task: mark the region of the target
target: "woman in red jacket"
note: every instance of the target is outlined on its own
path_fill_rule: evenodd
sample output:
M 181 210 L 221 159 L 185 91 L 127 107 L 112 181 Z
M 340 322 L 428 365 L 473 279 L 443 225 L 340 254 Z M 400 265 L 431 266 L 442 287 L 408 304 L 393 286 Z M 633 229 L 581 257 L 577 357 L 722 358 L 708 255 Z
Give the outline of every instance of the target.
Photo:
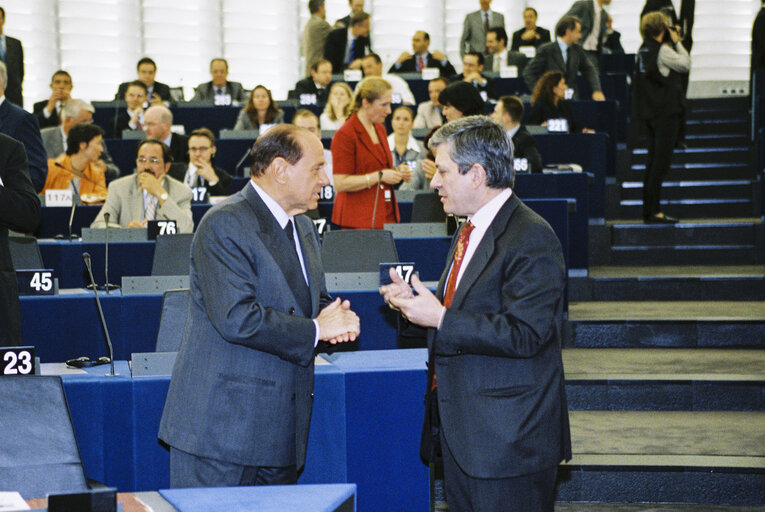
M 334 183 L 337 193 L 333 209 L 332 222 L 345 228 L 370 229 L 382 229 L 385 223 L 399 222 L 399 212 L 393 185 L 411 179 L 411 172 L 405 164 L 394 170 L 384 124 L 385 119 L 391 112 L 392 86 L 380 77 L 368 77 L 359 84 L 353 100 L 353 113 L 336 133 L 331 143 Z

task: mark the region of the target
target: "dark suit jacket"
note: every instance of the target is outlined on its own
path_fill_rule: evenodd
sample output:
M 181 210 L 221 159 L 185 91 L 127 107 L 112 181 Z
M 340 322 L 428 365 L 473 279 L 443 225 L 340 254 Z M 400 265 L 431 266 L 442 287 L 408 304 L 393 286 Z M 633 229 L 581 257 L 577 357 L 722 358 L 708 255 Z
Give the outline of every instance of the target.
M 119 112 L 112 120 L 111 124 L 112 128 L 112 138 L 122 139 L 122 131 L 129 129 L 130 117 L 126 109 L 122 108 Z
M 6 36 L 6 56 L 5 63 L 7 68 L 8 78 L 8 82 L 5 90 L 5 94 L 8 99 L 17 105 L 23 107 L 22 83 L 24 78 L 24 57 L 22 43 L 17 39 L 12 37 Z
M 333 73 L 341 73 L 346 67 L 344 60 L 346 48 L 348 41 L 348 28 L 339 28 L 331 31 L 327 37 L 324 52 L 324 58 L 330 61 L 333 67 Z M 369 39 L 368 37 L 360 36 L 359 37 L 354 48 L 354 55 L 351 61 L 362 58 L 365 55 L 372 52 Z
M 199 177 L 199 182 L 198 186 L 206 186 L 208 189 L 208 195 L 213 196 L 227 196 L 230 194 L 231 176 L 224 170 L 216 166 L 213 166 L 219 180 L 214 186 L 209 186 L 203 178 Z M 170 176 L 183 183 L 188 169 L 188 164 L 172 165 L 168 173 Z
M 550 226 L 521 202 L 514 192 L 499 211 L 465 269 L 450 306 L 443 317 L 441 328 L 428 331 L 429 383 L 435 368 L 441 431 L 459 467 L 471 477 L 496 479 L 526 475 L 554 467 L 571 457 L 570 436 L 561 352 L 566 271 L 559 241 Z M 441 300 L 460 230 L 454 236 L 447 265 L 438 285 L 437 295 Z M 431 406 L 434 393 L 428 393 L 426 419 Z
M 528 131 L 525 126 L 521 125 L 512 138 L 514 149 L 514 158 L 526 158 L 532 173 L 541 173 L 543 169 L 542 159 L 535 140 Z
M 436 60 L 429 51 L 426 55 L 425 63 L 426 67 L 433 67 L 438 68 L 442 77 L 449 77 L 455 75 L 456 71 L 452 64 L 447 59 L 444 65 L 441 61 Z M 395 63 L 390 68 L 389 73 L 406 73 L 417 72 L 416 61 L 417 56 L 415 55 L 404 61 L 397 67 Z
M 5 134 L 17 140 L 23 144 L 28 158 L 30 174 L 35 190 L 42 191 L 47 175 L 47 156 L 41 138 L 39 125 L 35 116 L 15 104 L 9 102 L 7 97 L 0 107 L 0 132 Z
M 753 24 L 751 43 L 751 70 L 765 68 L 765 6 L 758 13 Z
M 26 155 L 22 144 L 8 136 L 0 134 L 0 196 L 0 327 L 0 346 L 16 346 L 22 344 L 21 329 L 17 284 L 8 244 L 8 229 L 21 232 L 31 232 L 35 230 L 40 220 L 40 202 L 30 179 Z
M 55 108 L 49 117 L 47 119 L 44 114 L 44 110 L 49 100 L 43 100 L 39 102 L 36 102 L 33 106 L 33 114 L 37 117 L 40 128 L 52 127 L 60 125 L 60 119 L 59 114 Z
M 297 258 L 286 257 L 292 250 L 286 235 L 251 185 L 247 184 L 242 190 L 209 211 L 199 224 L 191 248 L 189 311 L 160 426 L 159 437 L 171 446 L 194 455 L 250 466 L 287 466 L 295 463 L 299 471 L 304 465 L 312 404 L 315 328 L 312 320 L 331 299 L 325 288 L 318 236 L 310 220 L 303 215 L 295 217 L 310 288 L 306 286 Z M 311 305 L 306 311 L 301 304 L 305 299 Z
M 593 91 L 602 91 L 597 69 L 593 65 L 580 45 L 576 44 L 568 48 L 568 62 L 564 65 L 563 55 L 557 41 L 553 41 L 539 47 L 536 55 L 526 66 L 523 71 L 523 77 L 529 89 L 533 91 L 535 85 L 538 80 L 546 71 L 555 70 L 563 72 L 567 86 L 574 90 L 574 98 L 578 98 L 577 83 L 577 76 L 579 72 L 587 79 Z
M 171 102 L 172 100 L 170 93 L 170 89 L 168 85 L 155 81 L 154 86 L 154 92 L 158 94 L 163 101 L 167 102 Z M 119 85 L 117 93 L 116 92 L 114 100 L 124 100 L 124 96 L 126 91 L 128 87 L 131 82 L 124 82 Z
M 188 136 L 173 133 L 171 138 L 170 149 L 174 164 L 188 162 Z
M 550 31 L 546 29 L 536 26 L 535 31 L 539 36 L 539 38 L 532 41 L 524 41 L 521 37 L 526 29 L 522 28 L 514 32 L 512 36 L 512 40 L 510 49 L 513 51 L 518 51 L 520 46 L 531 46 L 538 47 L 543 44 L 551 41 Z
M 493 80 L 489 77 L 482 74 L 483 78 L 486 80 L 483 85 L 479 84 L 475 82 L 471 82 L 476 88 L 480 92 L 486 92 L 488 98 L 495 99 L 498 97 L 496 93 Z M 460 72 L 460 74 L 453 76 L 450 81 L 451 82 L 464 81 L 464 74 Z
M 582 45 L 593 30 L 595 15 L 594 5 L 592 0 L 577 0 L 570 8 L 566 14 L 578 17 L 581 22 L 581 38 L 578 44 Z M 606 23 L 608 15 L 605 9 L 601 8 L 600 19 L 600 28 L 597 47 L 599 52 L 606 37 Z
M 215 93 L 212 81 L 198 85 L 195 90 L 195 94 L 190 101 L 195 102 L 201 102 L 214 103 Z M 227 81 L 226 86 L 226 94 L 230 94 L 232 102 L 245 103 L 248 101 L 248 95 L 245 91 L 241 83 L 235 82 Z
M 329 91 L 331 84 L 319 91 L 312 77 L 308 77 L 300 80 L 295 84 L 295 88 L 288 93 L 288 98 L 291 99 L 299 100 L 301 94 L 312 94 L 316 95 L 317 103 L 319 104 L 323 104 L 327 102 Z

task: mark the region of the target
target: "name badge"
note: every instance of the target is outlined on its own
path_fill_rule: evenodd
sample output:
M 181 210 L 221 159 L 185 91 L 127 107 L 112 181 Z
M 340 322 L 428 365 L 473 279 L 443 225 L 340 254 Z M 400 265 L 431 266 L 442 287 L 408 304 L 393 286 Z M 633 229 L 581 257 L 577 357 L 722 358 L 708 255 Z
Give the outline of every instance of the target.
M 439 68 L 433 67 L 427 67 L 422 69 L 422 80 L 432 80 L 440 77 L 440 72 Z
M 326 185 L 321 188 L 319 195 L 319 202 L 330 202 L 334 200 L 335 195 L 335 191 L 333 185 Z
M 48 189 L 45 193 L 45 206 L 71 207 L 73 203 L 73 192 L 71 188 L 66 189 Z
M 558 119 L 547 119 L 547 131 L 552 133 L 557 132 L 569 132 L 569 127 L 567 119 L 563 118 Z
M 362 80 L 362 74 L 361 70 L 355 69 L 346 69 L 344 72 L 344 82 L 357 82 Z
M 328 223 L 326 218 L 321 218 L 317 219 L 313 219 L 314 226 L 315 226 L 319 235 L 323 235 L 326 230 L 327 232 Z
M 519 51 L 523 54 L 529 59 L 533 59 L 536 55 L 536 48 L 533 46 L 519 46 Z
M 379 263 L 380 273 L 380 287 L 392 283 L 389 272 L 390 268 L 394 268 L 399 277 L 409 285 L 411 281 L 411 277 L 414 273 L 415 269 L 415 262 L 401 262 L 397 263 Z
M 570 88 L 568 88 L 565 90 L 564 97 L 567 101 L 568 100 L 572 99 L 574 95 L 574 90 Z
M 20 270 L 16 271 L 17 282 L 19 294 L 24 296 L 33 295 L 55 295 L 54 276 L 54 269 L 36 269 L 34 270 Z
M 518 67 L 513 65 L 510 66 L 504 66 L 500 67 L 499 74 L 501 78 L 518 78 Z
M 0 347 L 0 375 L 34 375 L 35 350 L 33 346 L 23 346 L 21 347 Z
M 221 95 L 215 95 L 214 100 L 214 105 L 217 106 L 228 106 L 232 104 L 232 99 L 230 95 L 228 94 L 225 94 Z
M 147 234 L 148 240 L 156 240 L 157 236 L 172 235 L 177 234 L 177 224 L 175 220 L 153 220 L 147 222 Z
M 207 187 L 199 186 L 201 187 L 192 187 L 192 203 L 208 203 L 209 199 Z
M 519 173 L 529 172 L 530 170 L 527 158 L 513 158 L 513 168 L 515 172 L 521 172 Z
M 392 195 L 390 189 L 385 189 L 384 192 L 384 198 L 385 202 L 390 202 L 392 197 Z
M 300 104 L 303 105 L 316 105 L 317 101 L 316 100 L 316 95 L 314 94 L 301 94 L 300 97 Z

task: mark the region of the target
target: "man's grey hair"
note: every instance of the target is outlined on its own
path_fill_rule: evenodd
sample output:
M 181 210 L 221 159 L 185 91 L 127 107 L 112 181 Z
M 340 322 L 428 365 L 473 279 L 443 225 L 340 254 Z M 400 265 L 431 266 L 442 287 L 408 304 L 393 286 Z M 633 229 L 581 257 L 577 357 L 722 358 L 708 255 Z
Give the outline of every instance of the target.
M 461 174 L 465 174 L 476 164 L 480 164 L 486 172 L 487 178 L 487 185 L 491 188 L 510 188 L 514 186 L 513 149 L 512 143 L 504 127 L 487 116 L 477 115 L 464 117 L 446 124 L 436 131 L 429 140 L 429 149 L 434 150 L 439 145 L 445 143 L 450 145 L 449 154 L 451 158 L 457 165 Z
M 84 110 L 90 112 L 91 114 L 95 113 L 95 108 L 91 103 L 82 99 L 70 99 L 63 104 L 60 115 L 62 119 L 71 119 L 75 118 Z
M 5 90 L 7 86 L 7 68 L 4 62 L 0 61 L 0 81 L 2 82 L 0 85 L 0 89 Z
M 173 115 L 169 108 L 168 108 L 163 105 L 155 105 L 146 110 L 156 110 L 160 111 L 160 121 L 163 123 L 167 123 L 172 125 L 173 119 Z

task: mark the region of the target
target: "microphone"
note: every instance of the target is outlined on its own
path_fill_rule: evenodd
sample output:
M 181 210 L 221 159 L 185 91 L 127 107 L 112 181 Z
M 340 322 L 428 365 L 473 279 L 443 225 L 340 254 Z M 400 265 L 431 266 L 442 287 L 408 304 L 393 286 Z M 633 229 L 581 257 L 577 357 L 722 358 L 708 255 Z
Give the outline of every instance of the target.
M 72 232 L 73 220 L 75 211 L 78 201 L 76 196 L 78 195 L 73 182 L 70 181 L 70 185 L 73 190 L 74 194 L 72 200 L 72 206 L 70 212 L 68 227 L 68 236 L 70 243 L 73 238 Z
M 106 338 L 108 348 L 111 367 L 111 373 L 106 375 L 116 376 L 114 365 L 114 358 L 113 349 L 105 319 L 92 272 L 91 257 L 88 252 L 82 253 L 82 257 L 87 269 L 91 282 L 93 285 L 93 289 L 101 322 Z
M 251 148 L 248 148 L 244 154 L 241 158 L 237 163 L 234 169 L 234 172 L 237 173 L 239 169 L 239 168 L 251 154 Z
M 110 213 L 105 211 L 104 218 L 106 227 L 105 228 L 105 282 L 104 287 L 108 295 L 111 289 L 117 289 L 120 287 L 118 285 L 109 283 L 108 267 L 109 257 L 109 227 Z
M 108 190 L 106 187 L 89 178 L 85 176 L 81 173 L 74 172 L 74 171 L 67 168 L 58 162 L 54 162 L 55 166 L 65 170 L 70 173 L 80 178 L 106 190 Z M 77 193 L 76 189 L 74 193 Z

